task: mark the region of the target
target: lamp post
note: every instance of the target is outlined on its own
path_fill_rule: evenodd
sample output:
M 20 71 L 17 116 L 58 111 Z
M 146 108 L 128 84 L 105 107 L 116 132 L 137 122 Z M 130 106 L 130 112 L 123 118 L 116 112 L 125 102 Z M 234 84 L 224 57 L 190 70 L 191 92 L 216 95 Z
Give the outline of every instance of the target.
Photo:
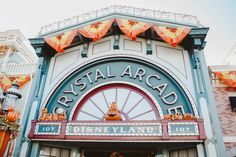
M 18 85 L 16 81 L 15 80 L 12 84 L 12 87 L 5 91 L 2 91 L 2 89 L 0 89 L 0 138 L 0 156 L 2 156 L 5 154 L 3 153 L 8 153 L 8 149 L 7 151 L 6 149 L 10 140 L 15 138 L 15 136 L 19 128 L 20 127 L 19 122 L 20 113 L 15 111 L 14 108 L 18 99 L 20 99 L 22 96 L 19 91 L 18 89 Z M 7 147 L 9 148 L 13 147 L 11 146 Z

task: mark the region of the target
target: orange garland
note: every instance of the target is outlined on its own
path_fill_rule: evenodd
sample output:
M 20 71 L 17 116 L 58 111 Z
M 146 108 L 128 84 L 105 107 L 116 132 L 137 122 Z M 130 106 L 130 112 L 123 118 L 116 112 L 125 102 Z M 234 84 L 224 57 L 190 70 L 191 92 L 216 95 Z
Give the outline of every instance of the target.
M 50 37 L 45 37 L 45 41 L 53 48 L 54 48 L 57 52 L 62 53 L 64 52 L 64 48 L 65 48 L 69 46 L 70 46 L 70 45 L 77 33 L 77 30 L 70 30 L 72 31 L 68 31 L 64 33 L 60 34 L 56 36 Z
M 173 47 L 176 47 L 186 36 L 190 31 L 191 29 L 187 27 L 182 28 L 178 27 L 177 28 L 171 27 L 159 26 L 155 26 L 153 27 L 157 34 L 165 41 Z
M 116 21 L 119 27 L 124 34 L 132 40 L 136 40 L 137 36 L 138 35 L 144 32 L 148 29 L 153 26 L 154 29 L 157 34 L 165 41 L 173 47 L 176 47 L 186 36 L 191 30 L 190 28 L 184 27 L 182 28 L 178 27 L 174 28 L 162 26 L 154 26 L 150 24 L 143 22 L 126 19 L 112 19 L 104 21 L 92 23 L 84 27 L 78 29 L 72 30 L 66 32 L 55 36 L 49 37 L 45 37 L 45 41 L 53 48 L 59 53 L 63 53 L 65 48 L 69 46 L 78 32 L 85 37 L 91 39 L 95 42 L 105 36 L 114 21 Z
M 219 78 L 220 80 L 221 81 L 229 86 L 229 87 L 236 88 L 236 71 L 231 71 L 227 72 L 215 72 L 215 76 Z
M 11 88 L 12 84 L 13 81 L 16 80 L 19 86 L 19 88 L 22 88 L 24 85 L 26 83 L 31 79 L 29 75 L 25 75 L 25 76 L 12 77 L 8 77 L 6 76 L 0 77 L 0 88 L 1 88 L 5 91 L 10 88 Z
M 119 27 L 126 36 L 133 40 L 136 40 L 137 36 L 138 35 L 144 32 L 152 26 L 152 25 L 142 22 L 135 21 L 126 19 L 116 19 L 117 23 Z
M 114 20 L 113 19 L 109 20 L 101 22 L 97 22 L 84 27 L 77 30 L 85 37 L 88 38 L 93 39 L 94 42 L 100 39 L 105 35 L 106 35 L 106 34 L 110 28 Z

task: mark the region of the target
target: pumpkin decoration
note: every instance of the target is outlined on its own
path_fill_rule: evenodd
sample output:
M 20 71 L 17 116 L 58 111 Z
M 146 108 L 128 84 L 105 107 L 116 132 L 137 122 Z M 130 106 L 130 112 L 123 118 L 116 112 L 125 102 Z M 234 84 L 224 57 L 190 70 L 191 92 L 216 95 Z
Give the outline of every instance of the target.
M 192 120 L 196 119 L 193 114 L 189 113 L 187 113 L 183 115 L 183 119 L 186 120 Z
M 0 115 L 2 115 L 3 113 L 2 107 L 0 106 Z M 1 104 L 0 104 L 1 105 Z
M 66 116 L 66 111 L 63 113 L 59 113 L 58 116 L 58 120 L 66 120 L 67 119 Z
M 9 106 L 8 108 L 8 112 L 13 112 L 14 110 L 13 106 Z
M 49 113 L 47 113 L 45 120 L 48 121 L 54 120 L 53 119 L 53 114 Z
M 105 116 L 104 119 L 110 121 L 108 120 L 113 121 L 121 121 L 122 120 L 120 111 L 118 110 L 117 103 L 116 102 L 112 102 L 110 106 L 108 111 Z
M 172 114 L 165 114 L 164 117 L 165 120 L 174 120 L 174 115 Z
M 42 111 L 41 115 L 39 119 L 40 120 L 44 121 L 44 119 L 45 121 L 48 113 L 48 112 L 47 108 L 43 108 Z
M 174 119 L 177 120 L 182 120 L 183 119 L 183 115 L 181 114 L 182 113 L 176 112 L 174 116 Z
M 66 120 L 66 111 L 63 113 L 54 113 L 56 114 L 48 113 L 48 112 L 47 108 L 44 108 L 43 107 L 42 112 L 40 116 L 39 120 L 44 121 L 53 121 L 62 120 Z
M 46 113 L 47 115 L 48 111 L 47 108 L 43 108 L 42 111 L 42 113 Z
M 59 115 L 57 113 L 53 115 L 53 120 L 58 120 L 59 119 Z
M 20 120 L 20 113 L 18 112 L 14 112 L 14 111 L 13 107 L 9 107 L 8 112 L 6 118 L 8 122 L 16 122 L 19 118 Z

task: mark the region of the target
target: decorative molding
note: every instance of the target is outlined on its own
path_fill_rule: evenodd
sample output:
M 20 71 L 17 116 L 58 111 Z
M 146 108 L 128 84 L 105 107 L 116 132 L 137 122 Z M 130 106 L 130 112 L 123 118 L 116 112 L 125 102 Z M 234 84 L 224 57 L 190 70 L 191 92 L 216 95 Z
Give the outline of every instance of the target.
M 202 140 L 206 139 L 204 129 L 200 129 L 203 127 L 203 120 L 196 120 L 186 121 L 185 120 L 174 122 L 170 122 L 166 120 L 156 121 L 137 121 L 133 122 L 129 121 L 106 121 L 102 122 L 90 121 L 80 121 L 82 122 L 74 121 L 66 121 L 44 122 L 32 120 L 31 130 L 28 137 L 32 140 L 42 140 L 46 139 L 50 141 L 52 140 L 79 141 L 81 140 L 86 141 L 92 140 L 97 141 L 111 140 L 115 141 L 119 140 L 124 142 L 129 141 L 140 141 L 138 140 L 147 141 L 165 141 L 166 139 L 181 142 L 181 141 Z M 175 129 L 175 131 L 172 130 Z
M 128 15 L 133 17 L 134 16 L 141 18 L 152 20 L 169 23 L 173 24 L 186 25 L 190 26 L 191 27 L 199 27 L 201 26 L 196 16 L 187 15 L 185 14 L 166 12 L 141 8 L 136 8 L 128 6 L 114 5 L 113 6 L 107 7 L 81 15 L 70 18 L 51 24 L 41 27 L 40 36 L 44 36 L 48 34 L 53 33 L 73 27 L 80 25 L 84 23 L 106 17 L 114 14 L 123 15 L 127 16 Z
M 228 142 L 236 142 L 236 136 L 223 136 L 223 140 L 225 143 Z

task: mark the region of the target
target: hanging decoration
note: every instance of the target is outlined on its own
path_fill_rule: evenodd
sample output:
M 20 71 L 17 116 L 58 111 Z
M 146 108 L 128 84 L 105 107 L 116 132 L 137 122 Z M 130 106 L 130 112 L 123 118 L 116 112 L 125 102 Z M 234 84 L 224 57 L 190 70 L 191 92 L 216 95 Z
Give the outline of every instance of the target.
M 5 91 L 10 88 L 11 88 L 12 84 L 13 81 L 16 80 L 19 86 L 19 88 L 21 88 L 31 79 L 29 75 L 22 75 L 24 76 L 10 77 L 4 76 L 0 77 L 0 88 L 1 88 Z
M 186 36 L 191 30 L 190 28 L 186 27 L 175 27 L 177 28 L 173 27 L 159 26 L 155 26 L 153 27 L 156 33 L 165 41 L 173 47 L 176 47 Z
M 70 45 L 77 33 L 77 30 L 70 30 L 72 31 L 68 31 L 63 33 L 56 36 L 50 37 L 45 37 L 45 41 L 54 49 L 58 52 L 61 53 L 65 52 L 64 51 L 64 48 L 69 47 L 67 46 L 71 46 Z
M 136 40 L 137 36 L 138 35 L 144 32 L 153 26 L 154 29 L 157 34 L 165 41 L 173 47 L 176 47 L 186 36 L 191 30 L 190 28 L 186 27 L 170 27 L 153 25 L 148 23 L 137 21 L 126 19 L 111 19 L 106 21 L 96 22 L 88 25 L 78 29 L 68 31 L 60 34 L 56 36 L 49 37 L 45 37 L 45 41 L 53 48 L 59 53 L 63 53 L 65 48 L 69 46 L 78 32 L 83 36 L 91 39 L 95 42 L 105 36 L 114 21 L 116 21 L 119 27 L 124 34 L 132 40 Z
M 229 87 L 236 88 L 236 71 L 229 71 L 227 72 L 215 72 L 215 76 L 218 77 L 221 82 L 228 85 Z
M 115 19 L 110 19 L 112 20 L 109 20 L 101 22 L 97 22 L 89 25 L 82 28 L 80 28 L 78 29 L 79 33 L 81 33 L 84 37 L 92 39 L 94 42 L 100 39 L 105 35 L 106 35 L 106 34 L 110 28 L 114 20 Z
M 152 26 L 153 25 L 151 25 L 147 23 L 141 22 L 125 19 L 116 19 L 117 22 L 119 27 L 126 36 L 133 40 L 136 40 L 137 36 L 138 35 L 144 32 Z

